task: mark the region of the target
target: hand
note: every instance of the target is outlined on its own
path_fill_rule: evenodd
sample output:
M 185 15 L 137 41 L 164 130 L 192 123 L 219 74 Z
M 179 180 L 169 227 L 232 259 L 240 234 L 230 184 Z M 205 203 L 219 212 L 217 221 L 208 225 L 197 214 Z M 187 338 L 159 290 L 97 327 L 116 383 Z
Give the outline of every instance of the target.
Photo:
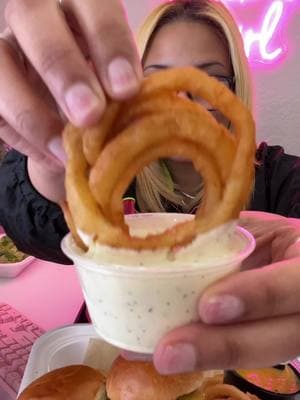
M 208 288 L 201 298 L 199 304 L 199 315 L 201 322 L 178 328 L 166 335 L 157 346 L 153 359 L 156 367 L 160 373 L 165 374 L 191 371 L 195 369 L 221 369 L 265 367 L 294 358 L 300 354 L 300 240 L 300 220 L 293 220 L 264 213 L 242 213 L 241 223 L 252 231 L 258 242 L 257 254 L 252 255 L 251 267 L 259 266 L 266 265 L 262 268 L 249 270 L 229 276 Z M 125 357 L 143 359 L 143 355 L 136 355 L 126 353 Z
M 246 259 L 242 266 L 243 270 L 251 268 L 256 268 L 279 261 L 295 257 L 299 255 L 299 244 L 296 243 L 298 238 L 300 241 L 300 219 L 292 218 L 287 218 L 274 214 L 262 212 L 246 212 L 241 212 L 239 223 L 239 225 L 251 232 L 255 238 L 256 242 L 256 247 L 255 252 Z
M 66 119 L 72 121 L 75 125 L 84 127 L 94 124 L 100 119 L 106 104 L 106 98 L 123 99 L 131 96 L 138 90 L 142 75 L 139 59 L 130 30 L 127 24 L 123 9 L 119 0 L 91 0 L 87 1 L 77 0 L 64 0 L 62 4 L 55 0 L 9 0 L 5 13 L 8 29 L 2 34 L 0 42 L 0 137 L 9 145 L 28 156 L 32 161 L 29 167 L 29 172 L 38 187 L 49 174 L 50 184 L 57 182 L 55 175 L 62 177 L 64 157 L 60 134 Z

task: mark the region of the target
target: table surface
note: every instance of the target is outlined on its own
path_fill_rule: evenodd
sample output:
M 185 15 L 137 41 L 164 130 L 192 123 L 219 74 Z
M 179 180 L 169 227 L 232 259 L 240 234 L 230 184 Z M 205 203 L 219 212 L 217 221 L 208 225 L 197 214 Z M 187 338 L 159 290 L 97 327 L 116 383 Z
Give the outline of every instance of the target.
M 73 266 L 67 266 L 43 261 L 35 259 L 18 277 L 10 279 L 0 279 L 0 302 L 5 302 L 17 310 L 45 331 L 51 330 L 66 325 L 71 324 L 75 321 L 83 303 L 83 297 L 76 271 Z

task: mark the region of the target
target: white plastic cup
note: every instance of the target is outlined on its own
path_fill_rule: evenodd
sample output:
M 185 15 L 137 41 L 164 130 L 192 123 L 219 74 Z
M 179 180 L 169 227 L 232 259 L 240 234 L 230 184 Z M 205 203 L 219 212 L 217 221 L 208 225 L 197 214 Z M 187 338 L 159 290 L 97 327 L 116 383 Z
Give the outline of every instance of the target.
M 201 248 L 200 252 L 204 257 L 203 261 L 198 261 L 199 257 L 192 259 L 183 252 L 176 264 L 172 261 L 159 265 L 160 256 L 153 254 L 153 265 L 148 252 L 134 252 L 134 258 L 131 250 L 119 250 L 108 248 L 113 257 L 105 257 L 105 261 L 95 261 L 82 252 L 75 244 L 69 233 L 62 241 L 62 248 L 65 254 L 73 261 L 79 276 L 85 299 L 92 322 L 97 333 L 106 341 L 120 348 L 135 352 L 148 353 L 153 353 L 155 346 L 161 337 L 173 328 L 193 322 L 198 320 L 197 305 L 201 294 L 208 285 L 226 275 L 238 270 L 242 261 L 252 252 L 255 246 L 255 241 L 251 234 L 241 227 L 231 227 L 221 231 L 206 235 L 200 240 Z M 179 222 L 193 217 L 183 214 L 154 213 L 156 214 L 134 214 L 126 217 L 126 222 L 136 230 L 157 231 L 157 226 L 166 228 Z M 231 243 L 232 247 L 224 256 L 224 241 L 226 246 Z M 214 246 L 208 246 L 214 237 Z

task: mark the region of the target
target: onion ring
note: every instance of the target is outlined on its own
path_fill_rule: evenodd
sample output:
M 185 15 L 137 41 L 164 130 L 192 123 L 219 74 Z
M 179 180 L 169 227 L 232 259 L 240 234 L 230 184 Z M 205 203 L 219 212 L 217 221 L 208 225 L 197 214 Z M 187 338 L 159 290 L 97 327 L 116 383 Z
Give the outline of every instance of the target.
M 66 170 L 66 184 L 67 202 L 72 220 L 69 226 L 74 235 L 74 226 L 90 236 L 96 241 L 110 246 L 135 249 L 173 248 L 190 243 L 198 234 L 237 218 L 241 210 L 245 207 L 252 189 L 254 173 L 255 147 L 255 126 L 250 112 L 236 96 L 220 82 L 195 68 L 187 67 L 158 72 L 144 79 L 140 92 L 131 100 L 123 102 L 110 102 L 100 123 L 92 128 L 80 129 L 68 124 L 63 133 L 64 144 L 68 158 Z M 173 156 L 178 155 L 191 159 L 197 172 L 203 177 L 205 192 L 204 199 L 198 209 L 194 220 L 178 224 L 162 233 L 141 238 L 130 236 L 128 227 L 125 223 L 122 208 L 122 197 L 134 177 L 149 163 L 159 158 Z M 217 109 L 230 121 L 234 128 L 232 133 L 219 122 L 203 107 L 177 95 L 182 91 L 191 93 L 204 99 Z

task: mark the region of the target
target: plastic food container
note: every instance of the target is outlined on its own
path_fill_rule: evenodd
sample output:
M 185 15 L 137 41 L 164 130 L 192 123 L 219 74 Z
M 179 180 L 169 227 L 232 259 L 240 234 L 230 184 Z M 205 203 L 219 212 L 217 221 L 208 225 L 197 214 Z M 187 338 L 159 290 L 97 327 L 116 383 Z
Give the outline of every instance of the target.
M 152 353 L 160 338 L 166 333 L 176 327 L 198 320 L 197 304 L 202 291 L 213 282 L 238 269 L 241 263 L 253 250 L 255 246 L 255 242 L 251 234 L 239 227 L 231 229 L 227 227 L 212 234 L 205 235 L 200 239 L 199 246 L 194 242 L 192 252 L 186 248 L 176 256 L 176 260 L 167 260 L 167 256 L 155 252 L 143 251 L 137 252 L 107 248 L 107 255 L 104 251 L 102 260 L 96 262 L 87 255 L 77 248 L 70 234 L 65 237 L 62 243 L 62 248 L 66 255 L 73 260 L 78 272 L 85 299 L 93 325 L 98 334 L 108 342 L 120 348 L 136 352 Z M 127 224 L 138 234 L 145 232 L 163 230 L 167 227 L 192 217 L 181 214 L 136 214 L 126 218 Z
M 74 364 L 85 364 L 104 371 L 108 371 L 115 358 L 119 355 L 119 350 L 103 340 L 99 337 L 91 324 L 75 324 L 47 332 L 36 340 L 32 348 L 19 390 L 19 394 L 33 381 L 46 373 L 58 368 Z M 97 351 L 92 358 L 88 353 L 90 343 L 95 340 L 97 341 Z M 232 371 L 225 371 L 227 382 L 243 389 L 236 380 L 228 380 L 229 374 L 232 376 Z M 212 376 L 212 371 L 207 371 L 208 376 Z M 268 397 L 260 396 L 260 399 L 264 400 Z M 300 360 L 293 360 L 298 364 Z M 92 350 L 95 350 L 93 345 Z M 281 400 L 277 397 L 276 400 Z
M 65 327 L 50 331 L 38 338 L 35 342 L 32 348 L 19 390 L 19 394 L 33 381 L 46 373 L 58 368 L 74 364 L 83 364 L 90 339 L 95 338 L 100 339 L 91 324 L 76 324 L 74 325 Z M 103 345 L 110 349 L 112 346 L 103 342 Z M 98 355 L 101 359 L 101 354 Z
M 13 278 L 17 276 L 30 264 L 35 260 L 35 257 L 31 256 L 27 256 L 25 259 L 19 262 L 9 263 L 1 263 L 0 261 L 0 278 Z M 0 234 L 0 238 L 1 238 L 7 235 L 3 234 Z

